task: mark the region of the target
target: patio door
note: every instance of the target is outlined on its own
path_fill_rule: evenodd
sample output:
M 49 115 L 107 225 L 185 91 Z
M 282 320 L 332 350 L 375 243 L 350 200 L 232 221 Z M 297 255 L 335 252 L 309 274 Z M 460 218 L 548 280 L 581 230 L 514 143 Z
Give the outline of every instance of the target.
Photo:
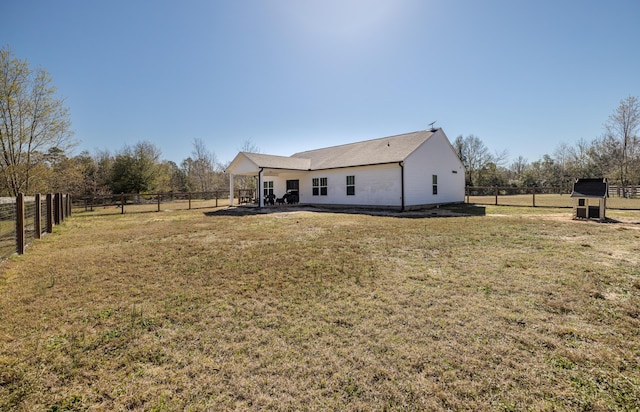
M 287 180 L 286 183 L 286 191 L 289 192 L 296 192 L 293 194 L 298 194 L 299 190 L 299 180 Z
M 299 180 L 295 179 L 297 180 L 287 180 L 286 183 L 286 191 L 289 196 L 291 196 L 287 198 L 288 202 L 296 204 L 299 203 Z

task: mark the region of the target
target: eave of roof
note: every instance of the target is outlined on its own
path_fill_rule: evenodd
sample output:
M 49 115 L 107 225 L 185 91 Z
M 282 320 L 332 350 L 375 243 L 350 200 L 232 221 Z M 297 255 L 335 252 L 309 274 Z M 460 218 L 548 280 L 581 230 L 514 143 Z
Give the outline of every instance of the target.
M 310 170 L 310 160 L 308 159 L 263 154 L 244 152 L 242 152 L 245 156 L 259 167 L 262 168 L 278 169 L 297 170 Z

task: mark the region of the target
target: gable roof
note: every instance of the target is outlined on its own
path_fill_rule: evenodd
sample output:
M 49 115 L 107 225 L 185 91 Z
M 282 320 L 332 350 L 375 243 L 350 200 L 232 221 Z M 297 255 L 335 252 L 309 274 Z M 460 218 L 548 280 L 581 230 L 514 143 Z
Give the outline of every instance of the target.
M 290 157 L 300 159 L 309 159 L 311 163 L 310 169 L 314 170 L 369 165 L 391 163 L 403 161 L 414 151 L 437 131 L 420 131 L 348 144 L 295 153 Z
M 305 158 L 297 158 L 281 156 L 253 153 L 245 152 L 241 152 L 244 156 L 254 163 L 255 163 L 257 167 L 279 169 L 308 170 L 310 169 L 310 160 Z
M 442 129 L 433 129 L 428 131 L 420 131 L 341 145 L 302 152 L 296 153 L 289 157 L 246 152 L 240 152 L 234 159 L 227 168 L 228 172 L 248 175 L 252 173 L 256 173 L 261 169 L 302 170 L 308 171 L 348 167 L 385 164 L 402 162 L 419 147 L 437 133 L 441 133 L 446 140 Z
M 594 198 L 603 198 L 607 196 L 607 180 L 603 178 L 598 179 L 586 178 L 577 179 L 574 185 L 571 197 Z

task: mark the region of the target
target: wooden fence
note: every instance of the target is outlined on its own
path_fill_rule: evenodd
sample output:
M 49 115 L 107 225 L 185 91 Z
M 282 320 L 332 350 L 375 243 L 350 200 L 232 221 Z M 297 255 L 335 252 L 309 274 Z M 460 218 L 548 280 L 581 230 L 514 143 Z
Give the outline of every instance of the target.
M 636 198 L 640 198 L 640 186 L 622 186 L 608 185 L 608 196 L 611 197 Z
M 60 224 L 67 217 L 71 215 L 71 199 L 69 195 L 60 193 L 52 194 L 28 196 L 20 194 L 16 197 L 6 197 L 0 198 L 0 258 L 6 258 L 14 253 L 23 254 L 27 245 L 44 234 L 52 232 L 54 226 Z
M 82 208 L 86 211 L 95 211 L 99 210 L 104 213 L 121 213 L 119 214 L 142 212 L 159 212 L 165 210 L 176 210 L 180 209 L 187 210 L 198 208 L 213 208 L 229 205 L 229 190 L 215 190 L 207 192 L 171 192 L 161 193 L 127 194 L 123 193 L 119 194 L 100 195 L 88 196 L 73 199 L 75 208 Z
M 567 208 L 573 207 L 573 201 L 570 196 L 571 192 L 566 189 L 555 187 L 474 187 L 467 186 L 465 193 L 465 202 L 474 204 L 491 205 Z M 640 187 L 625 187 L 624 190 L 615 186 L 609 188 L 609 198 L 607 201 L 607 208 L 611 209 L 630 210 L 640 210 L 640 196 L 632 195 L 639 192 Z M 631 190 L 635 188 L 636 192 Z

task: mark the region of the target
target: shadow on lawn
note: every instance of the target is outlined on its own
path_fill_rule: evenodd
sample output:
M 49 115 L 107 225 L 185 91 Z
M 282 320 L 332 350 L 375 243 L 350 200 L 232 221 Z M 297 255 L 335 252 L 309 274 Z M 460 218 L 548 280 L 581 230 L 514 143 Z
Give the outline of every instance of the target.
M 378 209 L 354 208 L 325 208 L 309 206 L 298 206 L 294 205 L 286 206 L 278 206 L 254 207 L 248 206 L 230 207 L 203 213 L 207 216 L 247 216 L 283 213 L 308 212 L 344 214 L 363 214 L 373 216 L 379 216 L 403 218 L 453 217 L 466 216 L 485 216 L 486 212 L 485 207 L 481 206 L 465 204 L 455 204 L 434 208 L 418 210 L 405 211 L 401 211 Z

